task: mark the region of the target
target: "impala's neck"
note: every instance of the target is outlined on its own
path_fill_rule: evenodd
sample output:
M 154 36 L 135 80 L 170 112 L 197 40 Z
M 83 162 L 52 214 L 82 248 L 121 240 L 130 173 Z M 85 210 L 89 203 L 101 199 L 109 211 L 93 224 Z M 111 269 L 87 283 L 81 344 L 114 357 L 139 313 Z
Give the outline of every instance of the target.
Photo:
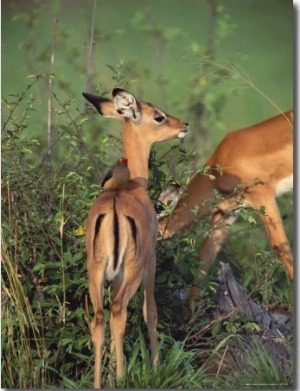
M 136 132 L 134 128 L 130 127 L 126 128 L 126 124 L 123 129 L 122 136 L 123 141 L 124 155 L 128 160 L 128 167 L 130 171 L 130 180 L 133 180 L 139 184 L 147 190 L 149 172 L 148 168 L 148 164 L 151 145 L 147 141 L 145 136 L 143 140 L 140 135 Z

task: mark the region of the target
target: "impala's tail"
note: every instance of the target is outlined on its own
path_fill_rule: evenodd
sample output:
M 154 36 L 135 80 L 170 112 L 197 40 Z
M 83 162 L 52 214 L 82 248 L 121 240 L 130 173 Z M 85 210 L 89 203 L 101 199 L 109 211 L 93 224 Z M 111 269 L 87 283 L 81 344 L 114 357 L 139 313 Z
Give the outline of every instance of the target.
M 94 221 L 92 251 L 92 258 L 94 263 L 99 263 L 100 267 L 105 269 L 106 279 L 111 280 L 119 273 L 125 257 L 128 254 L 135 256 L 138 247 L 137 236 L 138 233 L 135 221 L 132 217 L 124 215 L 122 211 L 118 206 L 117 201 L 117 197 L 116 196 L 111 199 L 112 204 L 112 208 L 108 208 L 100 211 Z

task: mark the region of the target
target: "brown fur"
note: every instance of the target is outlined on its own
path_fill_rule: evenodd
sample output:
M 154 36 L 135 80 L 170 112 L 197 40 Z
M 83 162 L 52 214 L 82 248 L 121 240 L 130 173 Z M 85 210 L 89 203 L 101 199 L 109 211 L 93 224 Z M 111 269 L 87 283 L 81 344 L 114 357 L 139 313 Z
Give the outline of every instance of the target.
M 290 190 L 286 183 L 281 182 L 293 174 L 293 112 L 290 111 L 255 125 L 228 133 L 204 165 L 210 167 L 207 173 L 214 176 L 214 181 L 202 173 L 197 173 L 189 183 L 173 214 L 160 220 L 159 225 L 160 233 L 166 238 L 185 230 L 196 220 L 201 219 L 208 214 L 212 214 L 212 221 L 211 225 L 214 229 L 212 235 L 205 240 L 199 252 L 199 259 L 202 263 L 201 270 L 208 271 L 211 266 L 230 231 L 229 223 L 233 223 L 236 217 L 231 211 L 236 211 L 242 206 L 250 206 L 258 210 L 261 206 L 265 206 L 265 214 L 262 218 L 266 228 L 272 247 L 282 261 L 290 277 L 293 278 L 293 258 L 276 203 L 275 196 Z M 223 196 L 225 200 L 213 207 L 208 203 L 203 204 L 205 200 L 211 199 L 215 205 L 217 201 L 213 194 L 214 188 Z M 200 210 L 197 215 L 191 211 L 198 205 Z M 198 293 L 198 289 L 194 288 L 191 293 L 192 297 Z M 238 193 L 235 189 L 240 185 Z M 221 167 L 222 173 L 216 168 Z M 277 187 L 282 184 L 280 191 Z M 243 203 L 238 205 L 237 200 Z

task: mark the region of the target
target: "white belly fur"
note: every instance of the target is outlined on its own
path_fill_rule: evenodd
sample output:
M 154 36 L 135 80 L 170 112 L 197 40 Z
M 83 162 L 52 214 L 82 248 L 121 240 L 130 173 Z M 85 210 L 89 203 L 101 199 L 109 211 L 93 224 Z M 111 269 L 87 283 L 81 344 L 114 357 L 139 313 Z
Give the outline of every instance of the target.
M 275 196 L 277 197 L 292 190 L 293 188 L 293 174 L 285 178 L 278 182 L 275 188 Z

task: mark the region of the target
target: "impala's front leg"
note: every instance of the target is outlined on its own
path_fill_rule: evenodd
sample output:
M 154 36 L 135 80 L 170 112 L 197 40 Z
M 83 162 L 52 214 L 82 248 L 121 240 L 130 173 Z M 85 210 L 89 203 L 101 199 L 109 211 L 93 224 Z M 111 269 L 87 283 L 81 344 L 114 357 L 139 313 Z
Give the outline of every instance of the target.
M 200 263 L 198 267 L 198 272 L 193 282 L 193 286 L 190 291 L 190 297 L 194 298 L 196 299 L 199 293 L 199 282 L 200 276 L 203 272 L 208 273 L 212 266 L 219 252 L 223 245 L 231 230 L 231 225 L 234 223 L 238 216 L 238 213 L 232 211 L 232 205 L 229 199 L 227 201 L 215 208 L 215 210 L 211 220 L 211 227 L 210 225 L 211 232 L 202 245 L 200 249 L 198 258 Z

